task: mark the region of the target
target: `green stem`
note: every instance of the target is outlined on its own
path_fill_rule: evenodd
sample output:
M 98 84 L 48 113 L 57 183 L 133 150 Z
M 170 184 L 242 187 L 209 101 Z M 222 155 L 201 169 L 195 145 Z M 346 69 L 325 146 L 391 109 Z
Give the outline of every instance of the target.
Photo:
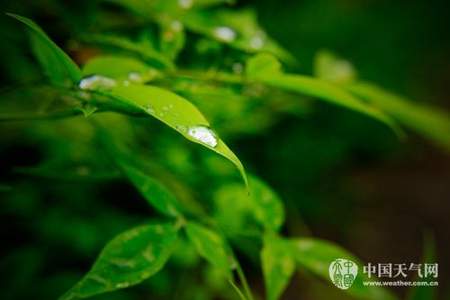
M 249 286 L 245 275 L 241 267 L 239 262 L 236 259 L 236 269 L 238 276 L 239 280 L 240 280 L 246 294 L 248 299 L 250 300 L 254 300 L 251 290 Z
M 241 300 L 248 300 L 245 296 L 241 291 L 237 285 L 236 285 L 232 279 L 227 280 L 234 289 L 239 296 Z

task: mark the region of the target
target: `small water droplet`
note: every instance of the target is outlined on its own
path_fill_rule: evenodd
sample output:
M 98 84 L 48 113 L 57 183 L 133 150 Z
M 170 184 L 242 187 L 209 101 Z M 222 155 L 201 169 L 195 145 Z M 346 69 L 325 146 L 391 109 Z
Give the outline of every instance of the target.
M 176 20 L 171 22 L 170 27 L 173 31 L 178 32 L 179 32 L 183 29 L 183 25 L 180 21 Z
M 235 63 L 232 65 L 232 69 L 235 74 L 242 74 L 244 68 L 242 64 L 243 63 Z
M 200 142 L 211 147 L 216 147 L 218 143 L 218 140 L 214 132 L 209 128 L 205 126 L 199 125 L 201 126 L 194 126 L 189 128 L 188 131 L 188 135 Z
M 187 127 L 182 125 L 176 125 L 176 127 L 175 125 L 176 129 L 182 132 L 186 132 L 187 131 Z
M 110 89 L 116 86 L 116 84 L 117 84 L 115 80 L 104 76 L 98 75 L 93 75 L 83 78 L 79 83 L 79 88 L 83 90 L 87 90 L 106 89 Z
M 122 283 L 118 283 L 114 286 L 119 289 L 121 288 L 125 288 L 129 286 L 131 284 L 127 282 L 120 282 Z
M 90 100 L 91 98 L 91 94 L 87 92 L 83 91 L 79 91 L 77 94 L 78 97 L 84 100 Z
M 149 114 L 154 114 L 155 112 L 153 107 L 151 106 L 153 105 L 147 104 L 143 106 L 143 109 Z
M 254 36 L 250 39 L 250 46 L 251 48 L 256 50 L 261 49 L 264 45 L 264 37 L 260 34 L 258 34 Z
M 193 0 L 178 0 L 178 3 L 181 8 L 185 9 L 189 9 L 193 6 L 194 2 Z
M 128 79 L 133 82 L 142 82 L 142 77 L 140 73 L 138 72 L 130 72 L 128 75 Z
M 236 37 L 236 32 L 232 29 L 228 27 L 222 26 L 218 27 L 217 26 L 214 30 L 214 36 L 220 40 L 224 41 L 225 42 L 229 42 L 233 41 Z

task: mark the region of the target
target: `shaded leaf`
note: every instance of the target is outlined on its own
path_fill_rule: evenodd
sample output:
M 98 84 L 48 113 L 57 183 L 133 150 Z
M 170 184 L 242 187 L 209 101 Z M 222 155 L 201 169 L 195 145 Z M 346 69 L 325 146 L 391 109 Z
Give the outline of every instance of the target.
M 273 54 L 288 62 L 295 62 L 295 58 L 269 37 L 265 31 L 259 26 L 255 12 L 249 9 L 236 11 L 222 9 L 224 10 L 199 10 L 191 11 L 182 17 L 182 21 L 188 29 L 197 33 L 205 35 L 212 39 L 226 44 L 232 47 L 249 53 L 268 52 Z
M 169 258 L 176 244 L 177 238 L 177 230 L 173 224 L 155 224 L 153 225 L 146 225 L 134 228 L 119 235 L 106 245 L 91 270 L 87 273 L 83 279 L 79 282 L 60 299 L 72 299 L 85 298 L 138 284 L 159 271 L 165 264 Z
M 184 27 L 181 22 L 177 20 L 172 20 L 174 21 L 165 22 L 161 24 L 160 35 L 160 48 L 162 53 L 164 53 L 169 59 L 174 60 L 183 48 L 185 44 L 186 35 L 185 37 Z
M 194 222 L 189 222 L 186 226 L 186 232 L 189 239 L 194 245 L 198 253 L 211 264 L 221 271 L 227 278 L 231 278 L 231 264 L 230 259 L 227 253 L 227 247 L 225 242 L 221 235 L 214 231 Z
M 26 25 L 29 32 L 33 51 L 50 82 L 56 85 L 66 86 L 78 82 L 81 78 L 81 72 L 77 65 L 73 62 L 69 56 L 54 43 L 38 25 L 29 19 L 15 14 L 7 14 Z
M 84 35 L 83 38 L 87 43 L 94 44 L 98 44 L 104 46 L 111 47 L 118 50 L 122 50 L 122 52 L 136 56 L 142 59 L 148 63 L 153 65 L 156 67 L 170 69 L 174 68 L 174 64 L 167 57 L 160 53 L 152 47 L 149 43 L 145 42 L 134 41 L 128 38 L 121 36 L 117 35 L 93 34 L 88 35 Z
M 450 116 L 448 112 L 423 104 L 414 102 L 392 93 L 374 85 L 366 83 L 357 83 L 347 87 L 349 91 L 366 100 L 373 105 L 392 115 L 398 122 L 427 137 L 450 151 Z
M 286 241 L 280 238 L 270 234 L 266 234 L 264 237 L 264 245 L 261 254 L 262 267 L 266 289 L 266 300 L 277 300 L 281 295 L 287 286 L 295 270 L 295 261 L 292 256 L 291 245 Z
M 284 223 L 284 212 L 283 203 L 276 193 L 266 184 L 255 176 L 249 176 L 249 187 L 247 191 L 242 185 L 234 184 L 225 185 L 218 190 L 214 197 L 216 212 L 215 218 L 219 221 L 222 227 L 231 235 L 240 234 L 244 234 L 248 230 L 257 230 L 254 225 L 255 223 L 267 230 L 277 232 Z
M 163 185 L 143 172 L 143 171 L 134 166 L 123 159 L 117 159 L 116 161 L 120 168 L 130 181 L 150 204 L 161 213 L 171 217 L 177 217 L 181 215 L 181 208 L 175 196 Z
M 384 123 L 392 129 L 397 135 L 402 136 L 402 132 L 389 116 L 386 115 L 375 107 L 368 104 L 360 100 L 342 88 L 329 82 L 311 77 L 302 75 L 295 75 L 283 73 L 280 65 L 276 58 L 268 54 L 260 54 L 248 60 L 247 67 L 247 75 L 250 79 L 258 81 L 271 86 L 289 91 L 296 92 L 323 100 L 333 104 L 339 105 L 364 114 Z

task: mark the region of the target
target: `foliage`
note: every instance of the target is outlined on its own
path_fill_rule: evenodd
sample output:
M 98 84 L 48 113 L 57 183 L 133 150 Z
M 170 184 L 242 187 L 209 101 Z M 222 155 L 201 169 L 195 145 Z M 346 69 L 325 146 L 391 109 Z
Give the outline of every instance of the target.
M 32 168 L 22 169 L 22 173 L 68 181 L 81 180 L 94 181 L 127 180 L 163 220 L 129 229 L 113 238 L 100 254 L 90 271 L 60 299 L 86 298 L 138 284 L 153 276 L 169 276 L 164 272 L 172 262 L 177 270 L 200 264 L 199 257 L 207 261 L 218 276 L 210 289 L 228 290 L 219 283 L 228 282 L 237 293 L 224 296 L 251 300 L 253 296 L 235 252 L 242 252 L 254 259 L 259 256 L 252 249 L 259 251 L 268 300 L 279 299 L 296 270 L 307 270 L 318 277 L 327 278 L 328 264 L 336 257 L 356 258 L 332 243 L 309 237 L 288 238 L 281 234 L 285 221 L 284 201 L 261 178 L 247 174 L 241 161 L 225 142 L 241 134 L 256 134 L 276 123 L 276 116 L 286 114 L 301 115 L 318 100 L 350 110 L 388 126 L 399 138 L 404 136 L 402 125 L 424 135 L 445 148 L 450 150 L 450 119 L 445 112 L 410 101 L 371 84 L 358 81 L 353 66 L 328 52 L 317 53 L 314 77 L 282 71 L 282 61 L 288 67 L 296 64 L 292 55 L 268 36 L 258 24 L 254 10 L 223 9 L 221 0 L 173 1 L 152 1 L 116 0 L 107 2 L 122 14 L 126 10 L 133 22 L 130 32 L 112 26 L 100 32 L 88 32 L 76 38 L 86 44 L 99 47 L 96 55 L 83 62 L 82 69 L 31 20 L 14 14 L 9 15 L 24 24 L 30 38 L 31 49 L 47 80 L 39 82 L 39 89 L 46 89 L 45 96 L 28 112 L 23 106 L 23 101 L 7 103 L 8 111 L 0 117 L 3 121 L 39 119 L 56 120 L 56 131 L 51 123 L 30 123 L 29 134 L 39 136 L 44 140 L 46 162 Z M 395 299 L 390 293 L 380 288 L 367 288 L 359 281 L 348 293 L 360 299 Z M 174 138 L 160 124 L 166 125 L 186 139 L 224 157 L 236 168 L 236 172 L 225 162 Z M 37 88 L 25 86 L 19 92 L 39 94 Z M 240 243 L 245 233 L 252 237 L 246 240 L 251 246 Z M 241 124 L 231 122 L 236 114 L 243 120 Z M 14 93 L 20 100 L 25 97 L 18 92 Z M 218 124 L 221 129 L 216 131 L 213 124 Z M 236 179 L 236 173 L 240 174 L 242 182 Z M 203 173 L 197 177 L 189 174 Z M 203 188 L 194 191 L 194 186 Z

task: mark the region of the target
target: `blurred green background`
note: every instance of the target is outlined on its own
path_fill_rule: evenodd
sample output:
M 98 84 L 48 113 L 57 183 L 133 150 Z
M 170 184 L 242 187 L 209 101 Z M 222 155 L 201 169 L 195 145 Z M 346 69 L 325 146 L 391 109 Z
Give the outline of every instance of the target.
M 298 114 L 281 114 L 266 127 L 240 134 L 238 129 L 227 133 L 225 124 L 222 135 L 250 172 L 266 180 L 284 199 L 289 218 L 285 230 L 290 236 L 309 234 L 334 241 L 369 262 L 416 263 L 421 260 L 424 232 L 431 232 L 435 239 L 439 266 L 439 299 L 450 299 L 450 240 L 448 230 L 450 226 L 450 155 L 412 132 L 403 143 L 384 127 L 365 117 L 337 107 L 319 104 Z M 87 270 L 103 245 L 113 236 L 155 214 L 132 187 L 120 179 L 102 180 L 65 180 L 61 174 L 50 174 L 46 177 L 20 172 L 18 168 L 37 166 L 48 156 L 47 143 L 53 143 L 53 151 L 72 147 L 71 137 L 84 131 L 82 122 L 78 127 L 59 121 L 32 121 L 32 128 L 22 122 L 0 123 L 1 142 L 0 207 L 2 244 L 0 267 L 2 278 L 0 299 L 54 299 L 69 287 Z M 314 56 L 321 48 L 330 50 L 353 62 L 361 77 L 418 101 L 434 104 L 450 110 L 450 8 L 447 1 L 328 0 L 288 1 L 238 1 L 237 7 L 255 7 L 263 28 L 298 59 L 298 65 L 292 70 L 312 74 Z M 220 183 L 219 177 L 210 180 L 207 169 L 221 170 L 223 161 L 182 141 L 154 121 L 135 121 L 147 125 L 152 141 L 142 141 L 145 155 L 159 157 L 169 172 L 183 178 L 199 199 L 207 198 Z M 53 39 L 81 63 L 91 50 L 78 47 L 75 37 L 89 24 L 91 30 L 95 23 L 96 1 L 3 1 L 1 11 L 18 13 L 35 19 Z M 213 281 L 213 274 L 200 274 L 200 270 L 170 268 L 141 286 L 107 295 L 104 299 L 223 299 L 220 284 L 211 281 L 209 293 L 200 290 L 205 277 Z M 2 15 L 0 22 L 0 34 L 3 43 L 0 50 L 2 89 L 4 93 L 10 91 L 10 86 L 36 80 L 38 68 L 29 63 L 32 59 L 26 45 L 23 29 Z M 298 274 L 282 299 L 349 299 L 327 283 L 315 280 L 306 274 Z M 241 256 L 251 282 L 258 292 L 264 290 L 260 271 L 246 255 Z M 235 114 L 232 125 L 245 127 L 246 121 Z M 406 289 L 396 288 L 394 292 L 405 296 Z M 222 133 L 220 119 L 212 124 Z M 178 148 L 190 148 L 186 153 Z M 112 171 L 104 170 L 113 177 Z

